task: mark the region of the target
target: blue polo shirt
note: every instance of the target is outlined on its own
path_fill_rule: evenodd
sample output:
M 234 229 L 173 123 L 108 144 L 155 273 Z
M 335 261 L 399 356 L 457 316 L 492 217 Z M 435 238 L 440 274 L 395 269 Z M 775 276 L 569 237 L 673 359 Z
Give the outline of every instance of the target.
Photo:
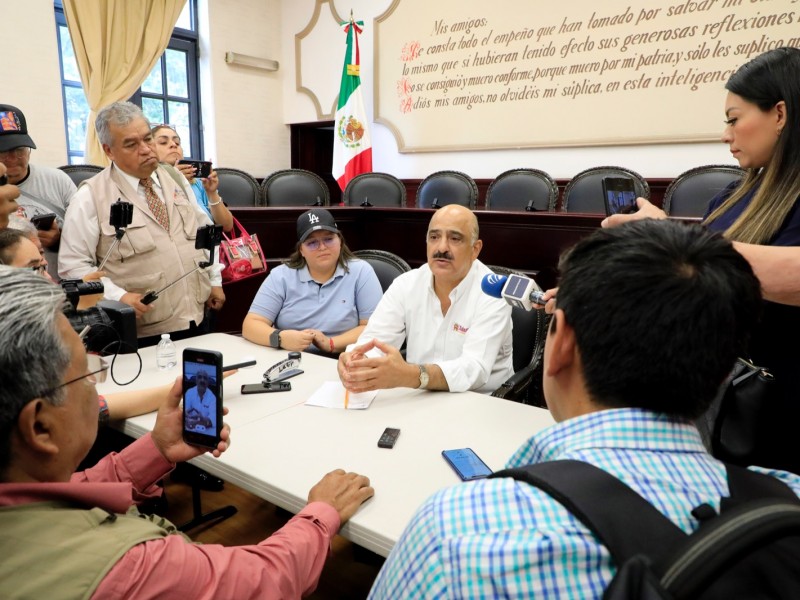
M 333 277 L 323 284 L 318 283 L 311 277 L 307 265 L 297 270 L 282 264 L 272 270 L 261 286 L 251 306 L 249 311 L 270 320 L 277 329 L 303 330 L 308 328 L 321 330 L 328 336 L 336 336 L 357 326 L 360 320 L 369 319 L 382 296 L 382 288 L 371 266 L 367 262 L 356 259 L 348 262 L 349 273 L 338 265 Z

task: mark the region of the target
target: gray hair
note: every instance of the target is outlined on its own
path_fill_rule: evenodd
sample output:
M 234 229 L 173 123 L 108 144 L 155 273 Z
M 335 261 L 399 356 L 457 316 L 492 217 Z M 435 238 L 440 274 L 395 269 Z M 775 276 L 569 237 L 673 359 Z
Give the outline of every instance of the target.
M 38 233 L 34 224 L 29 219 L 13 214 L 9 216 L 9 221 L 8 228 L 23 232 L 28 237 L 38 237 Z
M 95 127 L 98 138 L 101 144 L 111 146 L 113 141 L 110 131 L 110 124 L 113 123 L 118 126 L 122 127 L 127 125 L 139 118 L 143 119 L 147 122 L 149 127 L 149 122 L 143 113 L 140 107 L 128 101 L 122 101 L 113 103 L 103 108 L 98 112 L 95 123 Z
M 66 297 L 60 287 L 28 269 L 0 266 L 0 374 L 0 475 L 4 472 L 10 461 L 10 436 L 20 412 L 27 403 L 36 398 L 42 398 L 54 405 L 64 402 L 65 392 L 63 388 L 53 389 L 59 385 L 70 362 L 70 352 L 57 328 L 57 317 L 62 311 Z

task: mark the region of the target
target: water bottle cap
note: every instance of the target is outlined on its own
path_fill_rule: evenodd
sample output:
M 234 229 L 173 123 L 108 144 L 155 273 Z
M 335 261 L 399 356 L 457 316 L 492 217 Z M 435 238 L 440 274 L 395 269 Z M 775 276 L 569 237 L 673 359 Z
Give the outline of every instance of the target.
M 165 333 L 161 335 L 161 339 L 170 339 L 170 335 L 169 333 Z

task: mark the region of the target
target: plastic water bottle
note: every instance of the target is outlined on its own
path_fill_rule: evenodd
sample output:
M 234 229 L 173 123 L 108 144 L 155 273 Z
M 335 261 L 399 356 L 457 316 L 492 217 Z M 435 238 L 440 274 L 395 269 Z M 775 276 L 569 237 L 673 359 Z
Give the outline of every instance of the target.
M 166 333 L 161 335 L 161 341 L 158 343 L 156 353 L 157 367 L 161 370 L 168 370 L 173 368 L 177 363 L 177 350 L 168 333 Z

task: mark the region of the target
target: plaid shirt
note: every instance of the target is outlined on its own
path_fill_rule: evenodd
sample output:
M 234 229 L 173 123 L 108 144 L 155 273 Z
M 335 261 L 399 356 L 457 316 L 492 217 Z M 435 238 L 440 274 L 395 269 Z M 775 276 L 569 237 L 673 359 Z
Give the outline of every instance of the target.
M 471 598 L 599 598 L 617 570 L 609 554 L 599 541 L 557 501 L 533 486 L 510 479 L 478 480 L 442 490 L 427 500 L 413 518 L 389 556 L 372 588 L 370 598 Z M 591 463 L 620 478 L 688 534 L 699 525 L 689 512 L 704 501 L 719 510 L 719 498 L 729 495 L 724 465 L 707 454 L 694 425 L 640 409 L 616 409 L 596 412 L 562 422 L 533 436 L 512 457 L 506 467 L 563 459 L 575 459 Z M 785 472 L 760 470 L 781 479 L 800 495 L 800 477 Z

